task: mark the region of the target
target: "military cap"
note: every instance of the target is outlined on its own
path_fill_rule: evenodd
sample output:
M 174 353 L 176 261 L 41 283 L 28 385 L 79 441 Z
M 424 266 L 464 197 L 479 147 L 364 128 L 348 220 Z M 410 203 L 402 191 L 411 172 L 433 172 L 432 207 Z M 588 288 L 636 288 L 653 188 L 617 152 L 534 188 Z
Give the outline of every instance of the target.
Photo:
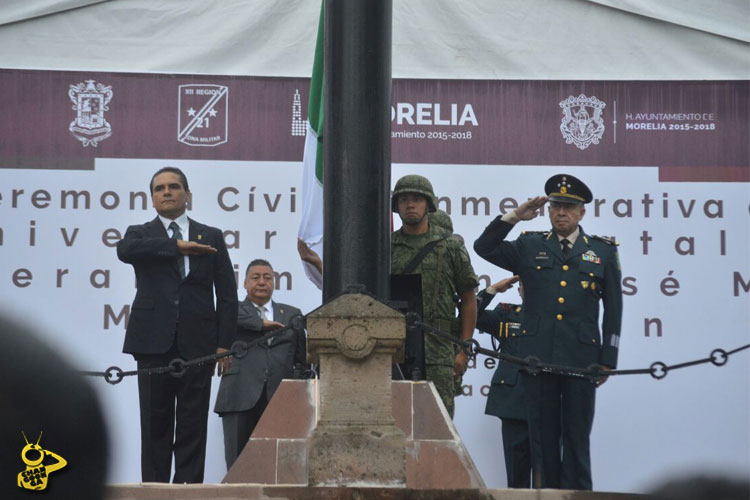
M 549 178 L 545 184 L 545 193 L 547 194 L 549 201 L 555 202 L 575 204 L 576 203 L 588 203 L 592 201 L 593 196 L 589 188 L 580 179 L 568 174 L 558 174 Z
M 426 197 L 428 208 L 428 212 L 435 212 L 437 208 L 437 204 L 432 185 L 428 179 L 419 175 L 412 174 L 404 176 L 397 181 L 391 199 L 392 212 L 398 212 L 398 196 L 402 194 L 412 193 L 413 194 L 420 194 Z

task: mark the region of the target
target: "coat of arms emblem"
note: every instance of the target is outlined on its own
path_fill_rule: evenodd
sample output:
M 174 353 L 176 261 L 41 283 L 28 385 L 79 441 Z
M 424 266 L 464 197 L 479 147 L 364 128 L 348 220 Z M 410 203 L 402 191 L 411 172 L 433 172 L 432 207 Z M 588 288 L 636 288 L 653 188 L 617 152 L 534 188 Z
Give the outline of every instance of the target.
M 214 84 L 189 84 L 179 86 L 178 103 L 178 141 L 190 146 L 215 146 L 228 142 L 228 87 Z
M 563 113 L 560 129 L 565 140 L 566 144 L 574 144 L 582 151 L 592 144 L 598 144 L 604 132 L 604 122 L 602 116 L 602 110 L 606 107 L 605 103 L 599 100 L 594 96 L 590 97 L 581 94 L 577 97 L 571 96 L 559 103 Z
M 112 88 L 92 80 L 87 80 L 76 85 L 70 85 L 68 95 L 73 104 L 72 109 L 76 112 L 76 116 L 69 126 L 69 132 L 81 142 L 83 146 L 97 146 L 99 141 L 106 139 L 112 134 L 111 126 L 104 117 L 104 112 L 109 110 L 108 105 L 113 95 Z

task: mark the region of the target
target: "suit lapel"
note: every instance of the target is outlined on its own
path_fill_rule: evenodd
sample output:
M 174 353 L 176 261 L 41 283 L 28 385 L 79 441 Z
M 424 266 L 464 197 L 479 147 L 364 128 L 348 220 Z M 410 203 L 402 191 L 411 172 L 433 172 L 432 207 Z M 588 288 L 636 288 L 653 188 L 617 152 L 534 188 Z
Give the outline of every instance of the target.
M 579 227 L 579 233 L 578 237 L 569 254 L 568 260 L 572 259 L 585 252 L 589 247 L 588 236 L 584 233 L 583 229 Z
M 189 233 L 188 240 L 194 242 L 204 244 L 208 244 L 205 240 L 206 237 L 203 230 L 203 226 L 192 219 L 188 217 L 189 225 Z M 187 278 L 200 263 L 200 260 L 198 256 L 189 256 L 189 272 Z
M 188 218 L 189 224 L 189 241 L 192 241 L 204 244 L 206 243 L 203 240 L 205 237 L 202 230 L 202 225 L 190 218 Z
M 250 300 L 251 299 L 247 298 L 246 299 L 241 302 L 240 301 L 239 307 L 244 309 L 244 312 L 249 315 L 250 314 L 254 314 L 257 316 L 259 316 L 257 309 L 254 305 Z
M 146 226 L 150 236 L 157 237 L 169 237 L 167 232 L 158 216 L 151 221 L 146 224 Z
M 262 321 L 260 313 L 257 306 L 247 297 L 241 304 L 240 302 L 240 307 L 244 307 L 249 314 L 253 314 L 257 317 Z M 268 341 L 264 341 L 257 344 L 259 348 L 260 347 L 266 349 L 269 347 Z M 269 332 L 261 330 L 259 333 L 260 337 L 264 335 Z
M 285 323 L 285 312 L 286 308 L 283 306 L 275 302 L 271 302 L 272 306 L 273 320 L 281 323 Z M 272 336 L 270 345 L 274 344 L 277 338 Z
M 160 238 L 170 238 L 168 231 L 165 229 L 164 225 L 158 216 L 151 221 L 145 225 L 147 229 L 149 236 Z M 179 267 L 176 258 L 172 264 L 172 268 L 177 279 L 180 279 Z M 192 268 L 192 261 L 191 266 Z
M 552 229 L 548 234 L 544 241 L 547 248 L 551 254 L 555 256 L 556 259 L 560 261 L 564 261 L 562 254 L 561 247 L 556 233 Z
M 286 324 L 286 319 L 287 312 L 285 307 L 281 304 L 273 302 L 273 306 L 274 318 L 279 318 L 274 320 Z

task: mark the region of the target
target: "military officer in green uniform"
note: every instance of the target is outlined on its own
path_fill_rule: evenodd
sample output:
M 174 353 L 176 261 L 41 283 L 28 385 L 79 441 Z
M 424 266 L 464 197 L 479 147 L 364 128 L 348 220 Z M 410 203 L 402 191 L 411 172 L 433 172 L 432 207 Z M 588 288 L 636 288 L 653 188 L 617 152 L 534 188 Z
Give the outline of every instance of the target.
M 485 414 L 499 417 L 502 421 L 502 437 L 508 488 L 529 488 L 531 484 L 531 457 L 529 436 L 523 387 L 519 372 L 519 366 L 498 360 L 498 365 L 493 376 L 486 403 Z M 503 354 L 518 356 L 518 338 L 521 334 L 521 325 L 523 314 L 523 306 L 518 304 L 500 303 L 493 309 L 486 309 L 497 294 L 505 292 L 519 280 L 518 275 L 500 281 L 491 285 L 477 294 L 478 311 L 477 318 L 477 329 L 493 336 Z M 523 286 L 519 283 L 519 294 L 523 299 Z
M 592 193 L 583 182 L 571 175 L 559 173 L 545 183 L 546 196 L 538 196 L 523 203 L 515 210 L 493 220 L 473 245 L 477 254 L 489 261 L 520 276 L 525 291 L 524 315 L 518 340 L 518 352 L 521 357 L 534 356 L 547 363 L 585 368 L 594 365 L 615 369 L 617 362 L 622 311 L 621 272 L 615 243 L 605 238 L 588 235 L 578 224 L 585 214 L 585 204 L 592 200 Z M 543 373 L 533 376 L 522 373 L 529 424 L 535 487 L 592 490 L 589 437 L 593 422 L 596 385 L 584 378 Z M 504 241 L 516 222 L 533 219 L 548 200 L 552 230 L 545 232 L 526 232 L 513 241 Z M 598 324 L 600 300 L 604 309 L 601 331 Z
M 455 314 L 454 293 L 461 297 L 461 338 L 466 340 L 472 337 L 476 321 L 476 307 L 475 288 L 478 282 L 465 247 L 459 238 L 451 237 L 451 233 L 435 224 L 430 224 L 428 214 L 436 211 L 437 205 L 432 186 L 428 179 L 417 175 L 407 175 L 397 181 L 392 197 L 392 210 L 400 215 L 403 226 L 392 234 L 392 274 L 405 274 L 409 267 L 415 267 L 410 273 L 421 275 L 422 289 L 423 321 L 427 324 L 449 333 Z M 462 350 L 456 354 L 452 343 L 429 334 L 424 334 L 426 378 L 433 382 L 449 414 L 453 417 L 454 407 L 455 380 L 466 371 L 468 356 Z M 428 244 L 432 248 L 419 259 L 418 265 L 412 266 L 415 259 Z

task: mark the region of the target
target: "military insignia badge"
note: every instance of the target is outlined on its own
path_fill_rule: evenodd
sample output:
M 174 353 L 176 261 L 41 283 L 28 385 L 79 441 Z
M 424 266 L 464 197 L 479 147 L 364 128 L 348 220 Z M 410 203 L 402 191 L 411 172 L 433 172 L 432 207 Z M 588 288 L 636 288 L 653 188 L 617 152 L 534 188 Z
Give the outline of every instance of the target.
M 104 112 L 109 110 L 108 105 L 113 95 L 112 88 L 92 80 L 86 80 L 85 82 L 69 86 L 68 95 L 73 104 L 72 109 L 76 112 L 76 116 L 69 126 L 70 133 L 81 142 L 84 147 L 91 146 L 97 147 L 98 142 L 111 136 L 112 132 L 111 126 L 104 117 Z
M 581 284 L 584 289 L 587 289 L 589 286 L 590 282 L 588 281 L 581 281 Z
M 593 250 L 589 250 L 583 254 L 582 255 L 582 260 L 588 262 L 596 263 L 597 264 L 601 264 L 601 260 L 596 254 Z
M 558 190 L 561 194 L 565 194 L 569 191 L 567 190 L 572 187 L 572 184 L 568 180 L 566 176 L 562 176 L 561 182 L 557 183 Z
M 190 84 L 178 86 L 178 141 L 189 146 L 216 146 L 228 142 L 228 87 L 214 84 Z
M 582 151 L 592 144 L 598 144 L 601 139 L 605 129 L 604 122 L 602 116 L 602 110 L 606 107 L 605 103 L 599 100 L 594 96 L 588 97 L 581 93 L 578 97 L 570 96 L 559 103 L 563 113 L 560 129 L 566 144 L 573 144 Z

